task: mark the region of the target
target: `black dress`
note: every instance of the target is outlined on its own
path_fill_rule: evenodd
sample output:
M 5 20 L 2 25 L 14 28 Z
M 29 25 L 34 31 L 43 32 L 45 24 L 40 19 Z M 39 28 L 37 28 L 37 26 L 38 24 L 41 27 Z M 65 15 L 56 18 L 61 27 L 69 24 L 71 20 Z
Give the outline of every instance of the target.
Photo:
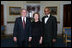
M 32 47 L 39 47 L 39 42 L 40 38 L 43 34 L 43 30 L 42 27 L 43 29 L 42 22 L 38 21 L 39 22 L 32 22 L 32 40 L 31 44 L 32 42 Z

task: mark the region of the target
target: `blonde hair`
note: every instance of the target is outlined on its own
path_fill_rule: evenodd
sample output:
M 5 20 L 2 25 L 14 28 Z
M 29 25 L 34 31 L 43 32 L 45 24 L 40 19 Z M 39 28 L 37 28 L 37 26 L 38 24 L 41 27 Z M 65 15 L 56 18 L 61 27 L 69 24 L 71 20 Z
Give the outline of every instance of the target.
M 27 13 L 27 10 L 23 8 L 22 8 L 20 12 L 20 16 L 21 14 L 21 13 L 24 9 Z
M 22 10 L 28 11 L 26 9 L 22 8 L 21 11 L 22 13 Z

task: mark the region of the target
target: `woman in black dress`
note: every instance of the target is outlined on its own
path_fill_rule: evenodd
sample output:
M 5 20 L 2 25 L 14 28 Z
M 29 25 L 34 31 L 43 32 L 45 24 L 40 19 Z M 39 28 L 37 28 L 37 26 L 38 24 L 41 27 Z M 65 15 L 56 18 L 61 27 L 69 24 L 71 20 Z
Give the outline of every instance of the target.
M 42 38 L 43 32 L 43 28 L 42 30 L 43 26 L 42 28 L 42 22 L 40 22 L 39 17 L 40 17 L 39 13 L 34 13 L 33 15 L 34 21 L 32 23 L 32 38 L 31 42 L 33 44 L 30 46 L 35 47 L 39 47 L 40 45 L 41 43 L 42 45 L 42 40 L 43 36 Z

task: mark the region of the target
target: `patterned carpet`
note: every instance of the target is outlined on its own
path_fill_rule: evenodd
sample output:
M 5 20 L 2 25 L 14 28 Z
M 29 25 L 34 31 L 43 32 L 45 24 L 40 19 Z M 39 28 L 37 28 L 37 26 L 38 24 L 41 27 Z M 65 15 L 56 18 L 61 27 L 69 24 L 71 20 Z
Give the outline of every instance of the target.
M 9 37 L 7 38 L 2 38 L 1 41 L 1 47 L 15 47 L 16 45 L 17 44 L 13 42 L 13 37 Z M 62 37 L 58 37 L 56 43 L 55 42 L 54 47 L 66 47 L 64 42 L 63 41 Z M 68 43 L 68 47 L 71 47 L 71 43 Z

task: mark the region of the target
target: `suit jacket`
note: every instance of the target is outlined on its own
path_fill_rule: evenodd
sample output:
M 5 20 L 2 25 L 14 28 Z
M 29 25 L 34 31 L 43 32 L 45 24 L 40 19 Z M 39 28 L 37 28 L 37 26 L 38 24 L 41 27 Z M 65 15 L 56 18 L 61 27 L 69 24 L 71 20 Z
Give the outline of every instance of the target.
M 45 40 L 46 41 L 50 42 L 53 38 L 56 38 L 57 34 L 57 21 L 56 17 L 50 15 L 49 19 L 47 21 L 45 25 L 45 15 L 42 19 L 42 21 L 44 30 L 43 33 L 44 31 L 43 36 Z
M 25 29 L 23 29 L 23 25 L 21 17 L 20 17 L 16 18 L 16 19 L 14 27 L 13 36 L 16 37 L 17 37 L 17 41 L 21 41 L 26 40 L 27 41 L 29 36 L 31 36 L 31 24 L 29 19 L 27 18 L 26 17 L 26 22 Z

